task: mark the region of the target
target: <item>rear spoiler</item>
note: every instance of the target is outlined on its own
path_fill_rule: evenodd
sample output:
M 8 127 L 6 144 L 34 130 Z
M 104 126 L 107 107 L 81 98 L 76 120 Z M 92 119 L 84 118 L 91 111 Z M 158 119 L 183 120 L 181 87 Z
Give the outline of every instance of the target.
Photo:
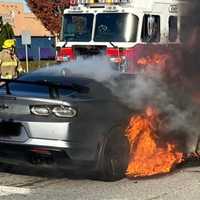
M 59 89 L 66 89 L 75 91 L 81 93 L 87 93 L 89 92 L 89 88 L 88 87 L 73 83 L 68 85 L 66 84 L 59 84 L 45 80 L 37 81 L 31 81 L 15 79 L 1 79 L 0 77 L 0 83 L 4 83 L 0 86 L 2 87 L 5 86 L 6 90 L 6 94 L 11 95 L 11 93 L 9 83 L 17 83 L 26 84 L 35 85 L 44 86 L 48 87 L 49 93 L 49 98 L 54 99 L 60 98 Z

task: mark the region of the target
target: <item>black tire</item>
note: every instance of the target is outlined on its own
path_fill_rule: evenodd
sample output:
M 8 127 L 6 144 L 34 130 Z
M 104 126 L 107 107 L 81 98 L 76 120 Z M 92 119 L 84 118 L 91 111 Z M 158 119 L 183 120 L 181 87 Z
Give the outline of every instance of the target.
M 15 168 L 15 166 L 11 164 L 0 163 L 0 172 L 8 172 L 6 173 L 12 172 Z
M 123 130 L 119 128 L 115 129 L 113 129 L 111 134 L 108 135 L 104 144 L 103 145 L 100 158 L 99 169 L 98 178 L 99 180 L 108 181 L 114 181 L 119 180 L 125 176 L 125 173 L 128 165 L 129 155 L 129 146 L 127 138 L 123 135 Z

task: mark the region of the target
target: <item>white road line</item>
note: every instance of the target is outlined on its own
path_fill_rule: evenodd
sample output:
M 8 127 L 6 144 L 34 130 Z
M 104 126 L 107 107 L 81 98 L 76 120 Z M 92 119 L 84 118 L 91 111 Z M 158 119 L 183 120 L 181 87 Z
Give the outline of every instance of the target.
M 6 196 L 14 194 L 18 194 L 27 195 L 31 193 L 31 189 L 23 188 L 16 187 L 4 186 L 0 186 L 0 196 Z

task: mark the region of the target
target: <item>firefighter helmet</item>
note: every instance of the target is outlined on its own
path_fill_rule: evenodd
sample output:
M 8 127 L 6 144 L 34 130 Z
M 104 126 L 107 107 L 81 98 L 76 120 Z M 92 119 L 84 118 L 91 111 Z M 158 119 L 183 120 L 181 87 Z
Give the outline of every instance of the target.
M 8 39 L 4 41 L 2 48 L 7 49 L 7 48 L 11 48 L 16 46 L 16 40 L 12 39 Z

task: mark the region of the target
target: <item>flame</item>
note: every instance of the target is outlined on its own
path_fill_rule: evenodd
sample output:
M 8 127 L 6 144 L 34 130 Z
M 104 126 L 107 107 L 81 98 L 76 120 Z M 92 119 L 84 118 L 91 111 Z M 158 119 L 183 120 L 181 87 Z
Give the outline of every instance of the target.
M 158 130 L 161 123 L 159 119 L 158 114 L 155 108 L 149 105 L 146 110 L 145 114 L 134 116 L 130 120 L 128 128 L 126 130 L 126 135 L 128 138 L 130 146 L 130 158 L 129 163 L 126 174 L 129 177 L 147 176 L 164 173 L 170 172 L 173 167 L 177 164 L 183 162 L 183 153 L 178 151 L 176 144 L 168 141 L 163 141 L 159 131 Z
M 157 64 L 161 65 L 165 64 L 166 61 L 169 57 L 170 56 L 166 54 L 162 54 L 156 53 L 151 56 L 141 57 L 142 58 L 138 59 L 137 64 L 144 65 L 157 65 L 155 64 L 159 65 Z

